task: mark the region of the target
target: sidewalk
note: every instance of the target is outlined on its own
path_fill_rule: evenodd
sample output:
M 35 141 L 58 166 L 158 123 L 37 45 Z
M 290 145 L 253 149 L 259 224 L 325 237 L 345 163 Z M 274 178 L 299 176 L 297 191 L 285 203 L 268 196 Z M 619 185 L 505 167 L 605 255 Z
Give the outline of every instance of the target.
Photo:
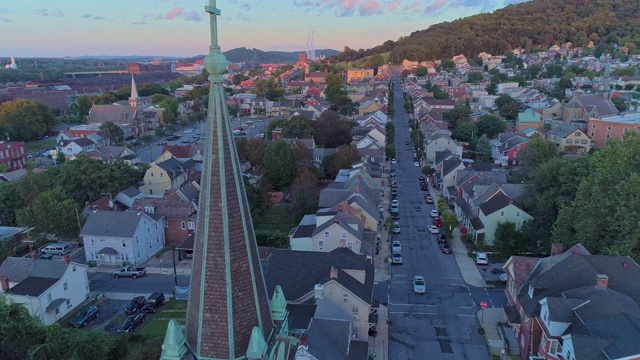
M 387 324 L 388 318 L 388 309 L 384 305 L 380 305 L 378 312 L 378 325 L 376 328 L 378 334 L 374 337 L 369 337 L 369 354 L 375 354 L 375 360 L 388 360 L 388 333 L 389 325 Z
M 491 355 L 497 356 L 501 358 L 511 356 L 519 357 L 517 341 L 512 330 L 507 327 L 508 320 L 503 308 L 488 308 L 478 311 L 477 316 L 478 322 L 484 331 L 484 336 L 490 351 Z

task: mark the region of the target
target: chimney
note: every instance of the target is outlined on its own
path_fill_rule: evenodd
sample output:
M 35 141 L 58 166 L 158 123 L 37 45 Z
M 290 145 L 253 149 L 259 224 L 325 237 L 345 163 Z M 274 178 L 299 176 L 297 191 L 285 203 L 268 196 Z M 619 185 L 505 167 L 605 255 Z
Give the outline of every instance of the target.
M 9 278 L 5 276 L 4 276 L 0 278 L 0 287 L 2 291 L 3 292 L 7 292 L 9 289 Z
M 335 215 L 333 219 L 334 223 L 338 223 L 339 222 L 339 218 L 336 216 Z
M 341 212 L 343 211 L 343 206 L 341 202 L 339 205 L 338 203 L 338 211 Z
M 314 288 L 314 299 L 323 299 L 323 285 L 321 284 L 316 284 Z
M 359 186 L 355 186 L 354 193 L 357 195 L 359 195 Z
M 70 262 L 70 255 L 65 255 L 64 258 L 64 262 L 67 266 Z
M 306 349 L 308 348 L 308 334 L 309 333 L 305 332 L 300 336 L 300 345 Z
M 607 289 L 608 285 L 608 276 L 603 274 L 597 274 L 597 277 L 596 288 L 601 289 Z
M 114 207 L 114 203 L 112 199 L 109 199 L 109 200 L 108 204 L 109 208 L 113 209 Z
M 513 199 L 509 198 L 508 202 L 511 206 L 513 203 Z
M 564 249 L 563 244 L 557 243 L 553 243 L 551 246 L 551 252 L 550 254 L 551 256 L 558 255 L 562 254 Z
M 629 263 L 625 262 L 622 263 L 624 269 L 625 267 L 625 269 L 629 267 Z
M 330 278 L 333 279 L 337 279 L 338 275 L 338 270 L 334 267 L 332 265 L 330 272 Z

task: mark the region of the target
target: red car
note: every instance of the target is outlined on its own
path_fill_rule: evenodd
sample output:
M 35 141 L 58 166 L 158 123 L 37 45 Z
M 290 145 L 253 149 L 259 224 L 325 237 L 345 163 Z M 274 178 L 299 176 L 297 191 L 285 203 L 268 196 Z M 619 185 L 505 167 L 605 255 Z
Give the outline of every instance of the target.
M 443 225 L 442 220 L 438 217 L 439 218 L 434 218 L 433 223 L 435 225 L 439 227 L 441 227 Z

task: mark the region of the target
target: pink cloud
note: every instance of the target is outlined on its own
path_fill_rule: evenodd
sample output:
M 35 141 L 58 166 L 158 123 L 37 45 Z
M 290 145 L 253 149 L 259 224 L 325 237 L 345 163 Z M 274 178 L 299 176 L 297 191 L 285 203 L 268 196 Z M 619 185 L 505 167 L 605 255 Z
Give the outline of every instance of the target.
M 400 0 L 391 0 L 389 4 L 389 9 L 390 11 L 394 11 L 398 6 L 400 4 Z
M 446 4 L 446 0 L 435 0 L 432 4 L 426 7 L 424 12 L 427 13 L 436 13 L 442 10 Z
M 176 7 L 172 9 L 163 16 L 161 16 L 162 19 L 171 20 L 181 16 L 185 13 L 185 9 L 181 7 Z
M 359 12 L 360 10 L 360 15 L 367 16 L 376 14 L 380 13 L 381 9 L 381 7 L 376 0 L 366 0 L 360 7 Z

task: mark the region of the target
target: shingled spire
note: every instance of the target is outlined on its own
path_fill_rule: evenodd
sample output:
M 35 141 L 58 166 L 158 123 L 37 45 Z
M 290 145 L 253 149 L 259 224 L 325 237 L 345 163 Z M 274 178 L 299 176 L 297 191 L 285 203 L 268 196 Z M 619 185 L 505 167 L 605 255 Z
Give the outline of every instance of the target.
M 195 237 L 192 276 L 186 326 L 186 342 L 190 352 L 196 359 L 234 359 L 245 358 L 252 337 L 263 336 L 262 342 L 253 339 L 252 343 L 263 344 L 271 338 L 274 326 L 271 318 L 266 288 L 261 268 L 240 166 L 230 123 L 223 85 L 223 78 L 228 62 L 218 46 L 216 17 L 220 14 L 215 0 L 209 0 L 209 5 L 204 8 L 210 14 L 211 42 L 210 50 L 204 61 L 205 67 L 209 73 L 210 87 L 207 120 L 208 124 L 202 174 L 197 226 Z
M 129 98 L 128 101 L 130 107 L 137 108 L 138 106 L 138 94 L 136 85 L 134 80 L 133 73 L 131 76 L 131 93 Z

